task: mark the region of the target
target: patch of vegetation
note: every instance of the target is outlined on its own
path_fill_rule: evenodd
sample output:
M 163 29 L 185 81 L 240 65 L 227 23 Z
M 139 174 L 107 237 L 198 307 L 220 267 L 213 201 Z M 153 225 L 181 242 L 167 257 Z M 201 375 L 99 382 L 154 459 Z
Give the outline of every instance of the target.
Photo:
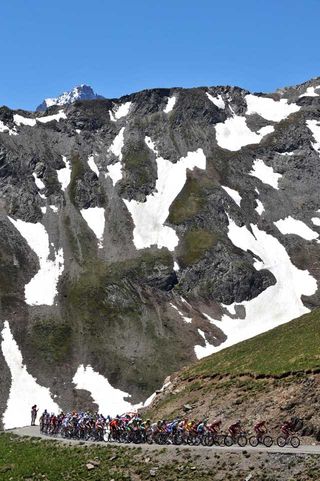
M 208 376 L 218 373 L 228 373 L 232 374 L 251 373 L 265 375 L 280 375 L 285 373 L 313 369 L 320 369 L 320 309 L 316 309 L 310 313 L 258 336 L 225 349 L 200 361 L 181 373 L 183 379 L 198 375 Z
M 29 333 L 31 342 L 35 351 L 40 358 L 49 363 L 55 364 L 56 363 L 62 362 L 71 355 L 72 329 L 66 322 L 60 323 L 53 319 L 47 318 L 49 319 L 39 319 L 33 324 Z
M 138 189 L 149 184 L 154 185 L 156 177 L 156 164 L 151 162 L 150 157 L 150 150 L 143 141 L 137 143 L 130 146 L 130 148 L 127 148 L 123 154 L 123 159 L 124 169 L 130 178 L 130 184 L 133 184 L 135 189 Z
M 71 201 L 75 206 L 76 204 L 77 185 L 79 179 L 83 178 L 83 177 L 85 173 L 85 167 L 80 158 L 79 154 L 74 154 L 71 158 L 72 170 L 70 182 L 69 187 L 69 196 Z
M 218 236 L 214 233 L 210 231 L 203 229 L 188 231 L 182 240 L 179 249 L 179 263 L 182 267 L 186 267 L 190 265 L 194 264 L 202 258 L 209 249 L 213 247 L 218 240 Z
M 200 184 L 199 180 L 192 177 L 188 177 L 186 182 L 182 190 L 176 198 L 171 205 L 168 220 L 170 223 L 178 225 L 191 218 L 195 216 L 201 209 L 205 203 L 205 194 Z

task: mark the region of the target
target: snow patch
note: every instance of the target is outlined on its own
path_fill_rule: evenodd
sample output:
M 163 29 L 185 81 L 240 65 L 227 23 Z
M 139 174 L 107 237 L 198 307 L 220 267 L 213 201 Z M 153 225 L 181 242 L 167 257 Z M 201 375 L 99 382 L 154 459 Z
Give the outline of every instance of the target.
M 45 188 L 45 185 L 42 180 L 38 178 L 36 173 L 34 173 L 32 174 L 35 180 L 35 183 L 38 189 L 40 189 L 40 190 Z
M 257 207 L 255 209 L 257 213 L 261 216 L 264 211 L 265 211 L 264 207 L 262 203 L 259 199 L 256 199 L 257 205 Z
M 4 325 L 1 333 L 2 337 L 1 348 L 4 358 L 10 370 L 11 378 L 11 385 L 6 409 L 3 415 L 3 420 L 4 428 L 7 429 L 18 427 L 22 427 L 30 424 L 30 415 L 31 407 L 36 403 L 40 412 L 46 408 L 50 412 L 59 412 L 59 407 L 52 399 L 50 390 L 38 384 L 36 379 L 28 373 L 26 365 L 22 363 L 24 362 L 19 348 L 12 334 L 10 327 L 9 322 L 5 320 Z
M 65 167 L 61 169 L 57 170 L 58 181 L 60 182 L 62 190 L 65 191 L 68 186 L 70 182 L 71 176 L 71 169 L 70 162 L 68 161 L 66 156 L 62 156 L 63 161 L 65 165 Z
M 271 98 L 261 97 L 250 94 L 245 96 L 245 99 L 247 103 L 247 114 L 257 114 L 266 119 L 267 120 L 278 122 L 286 118 L 291 114 L 300 110 L 299 106 L 293 103 L 288 105 L 288 99 L 281 99 L 278 101 L 276 101 Z
M 271 126 L 267 126 L 262 128 L 256 133 L 250 130 L 247 125 L 245 117 L 235 115 L 227 119 L 223 123 L 219 123 L 215 126 L 216 132 L 216 138 L 218 145 L 222 148 L 232 151 L 236 151 L 242 148 L 243 146 L 251 144 L 256 144 L 260 143 L 264 136 L 273 132 L 275 127 Z
M 37 118 L 27 118 L 22 116 L 18 114 L 14 114 L 13 118 L 16 125 L 20 126 L 22 125 L 31 126 L 35 126 L 37 122 L 43 123 L 47 123 L 52 121 L 54 120 L 59 121 L 62 119 L 66 119 L 67 117 L 63 110 L 61 110 L 56 114 L 50 115 Z
M 210 94 L 207 91 L 206 94 L 209 100 L 220 109 L 225 109 L 225 103 L 221 95 L 220 94 L 216 97 L 214 97 Z
M 174 260 L 174 264 L 173 268 L 175 272 L 177 272 L 181 269 L 180 268 L 177 262 L 175 261 Z
M 117 122 L 116 121 L 119 119 L 128 115 L 132 102 L 129 101 L 124 103 L 119 106 L 113 108 L 113 110 L 110 110 L 109 113 L 111 121 Z
M 206 158 L 201 148 L 194 152 L 189 152 L 185 158 L 181 158 L 178 162 L 174 164 L 167 160 L 160 157 L 156 158 L 157 166 L 158 176 L 154 193 L 148 195 L 145 202 L 140 202 L 133 200 L 129 201 L 124 198 L 124 202 L 132 216 L 135 225 L 133 233 L 133 241 L 137 249 L 141 249 L 156 245 L 160 248 L 166 247 L 173 252 L 178 243 L 179 239 L 174 229 L 163 225 L 169 214 L 169 210 L 170 206 L 183 187 L 186 181 L 186 169 L 192 170 L 196 167 L 202 169 L 206 169 Z
M 33 223 L 25 222 L 19 219 L 15 220 L 8 216 L 9 219 L 17 229 L 27 242 L 30 247 L 38 257 L 40 266 L 39 270 L 29 283 L 25 285 L 25 298 L 28 305 L 53 305 L 55 297 L 57 293 L 57 284 L 60 276 L 64 268 L 64 263 L 63 248 L 59 249 L 55 254 L 55 260 L 49 259 L 50 252 L 49 247 L 49 238 L 44 226 L 40 223 Z
M 212 345 L 207 341 L 204 333 L 202 330 L 198 329 L 198 331 L 199 335 L 203 338 L 205 342 L 205 346 L 204 347 L 200 345 L 195 345 L 194 348 L 195 354 L 198 360 L 210 355 L 216 350 L 216 347 Z
M 49 206 L 51 210 L 55 213 L 59 212 L 58 211 L 58 207 L 55 206 L 55 205 L 51 205 Z
M 294 234 L 299 236 L 307 240 L 312 240 L 318 238 L 318 234 L 311 229 L 303 222 L 299 220 L 295 219 L 289 216 L 284 219 L 281 219 L 275 222 L 274 223 L 283 235 L 290 234 Z
M 93 231 L 99 242 L 98 241 L 99 248 L 103 248 L 103 238 L 105 223 L 105 212 L 104 208 L 100 207 L 91 207 L 93 208 L 84 209 L 80 210 L 82 216 L 87 223 L 90 229 Z
M 314 225 L 319 226 L 320 226 L 320 218 L 318 217 L 314 217 L 310 220 L 312 221 Z
M 169 96 L 166 106 L 163 111 L 166 113 L 168 113 L 172 111 L 176 102 L 176 96 L 171 96 L 170 98 Z
M 239 228 L 230 218 L 228 236 L 234 245 L 246 251 L 251 251 L 263 260 L 254 264 L 256 269 L 267 269 L 273 273 L 277 281 L 275 285 L 268 288 L 255 298 L 249 301 L 244 301 L 241 305 L 245 308 L 246 314 L 244 319 L 237 318 L 231 319 L 228 315 L 224 315 L 219 326 L 227 336 L 226 342 L 215 348 L 215 352 L 271 329 L 309 312 L 309 309 L 305 307 L 301 300 L 302 295 L 309 296 L 315 293 L 317 289 L 317 283 L 307 270 L 300 270 L 293 265 L 290 258 L 282 244 L 274 237 L 261 230 L 255 225 L 251 225 L 252 233 L 244 226 Z M 235 309 L 236 304 L 226 307 Z
M 88 157 L 88 164 L 91 170 L 99 177 L 99 171 L 94 159 L 94 155 L 92 155 Z
M 225 190 L 229 196 L 233 199 L 236 204 L 240 207 L 240 205 L 242 198 L 238 192 L 238 191 L 235 190 L 225 186 L 221 186 L 223 190 Z
M 272 167 L 267 166 L 261 159 L 256 159 L 253 164 L 253 168 L 252 169 L 249 173 L 249 175 L 256 177 L 261 180 L 264 184 L 268 184 L 269 185 L 275 189 L 279 189 L 278 185 L 279 179 L 281 179 L 282 175 L 280 174 L 275 173 Z
M 122 179 L 122 149 L 124 145 L 124 133 L 125 127 L 123 127 L 116 136 L 108 150 L 114 154 L 115 156 L 119 158 L 119 162 L 108 166 L 107 169 L 108 172 L 105 174 L 105 178 L 110 177 L 114 186 L 118 181 Z
M 42 206 L 41 209 L 42 214 L 46 214 L 46 210 L 47 210 L 46 206 Z
M 0 120 L 0 133 L 9 133 L 9 135 L 18 135 L 18 134 L 15 129 L 11 129 L 3 123 L 4 122 Z
M 320 89 L 320 84 L 319 86 L 313 87 L 308 87 L 305 93 L 300 95 L 299 97 L 307 97 L 305 96 L 312 97 L 316 97 L 320 95 L 315 92 L 315 89 Z
M 312 143 L 314 150 L 320 154 L 320 125 L 319 121 L 315 120 L 307 120 L 306 122 L 307 126 L 311 131 L 315 140 L 315 143 Z
M 99 407 L 99 413 L 103 413 L 105 415 L 110 415 L 114 417 L 118 414 L 125 412 L 132 411 L 134 406 L 130 402 L 123 400 L 131 395 L 113 387 L 104 376 L 95 371 L 90 365 L 86 366 L 80 364 L 73 378 L 72 382 L 76 385 L 76 389 L 89 391 L 93 400 Z

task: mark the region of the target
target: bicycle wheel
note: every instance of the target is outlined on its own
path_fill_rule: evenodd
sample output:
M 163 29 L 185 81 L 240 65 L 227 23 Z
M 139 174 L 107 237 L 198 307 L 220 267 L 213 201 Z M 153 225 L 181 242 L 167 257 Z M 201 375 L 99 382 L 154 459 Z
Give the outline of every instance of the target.
M 251 436 L 249 439 L 249 443 L 252 447 L 256 447 L 259 443 L 258 438 L 255 436 Z
M 238 436 L 237 442 L 240 447 L 245 447 L 247 444 L 247 437 L 243 435 L 239 435 L 241 436 Z
M 181 445 L 183 441 L 183 439 L 181 435 L 179 434 L 175 434 L 173 439 L 173 443 L 176 445 Z
M 279 436 L 277 439 L 277 445 L 280 447 L 284 447 L 286 444 L 286 438 L 282 436 Z
M 269 436 L 267 436 L 269 435 L 265 436 L 263 440 L 263 444 L 267 447 L 271 447 L 273 444 L 273 439 Z
M 206 446 L 210 446 L 209 447 L 213 446 L 213 445 L 215 441 L 214 437 L 212 435 L 208 435 L 210 436 L 207 436 L 206 441 Z
M 229 447 L 233 445 L 234 442 L 232 437 L 230 436 L 225 436 L 224 439 L 224 445 Z
M 300 439 L 296 436 L 292 436 L 290 442 L 292 447 L 297 448 L 300 446 Z
M 201 436 L 195 436 L 194 439 L 193 445 L 197 446 L 200 445 L 201 441 Z

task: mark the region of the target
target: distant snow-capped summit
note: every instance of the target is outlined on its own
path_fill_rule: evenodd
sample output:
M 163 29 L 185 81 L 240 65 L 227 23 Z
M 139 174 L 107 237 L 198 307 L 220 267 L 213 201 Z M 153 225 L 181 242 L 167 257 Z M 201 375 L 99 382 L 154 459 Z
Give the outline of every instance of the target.
M 88 100 L 105 98 L 103 96 L 96 94 L 90 86 L 82 84 L 82 85 L 74 87 L 71 91 L 67 92 L 63 92 L 62 94 L 55 98 L 46 98 L 36 109 L 36 111 L 45 111 L 49 107 L 56 105 L 60 105 L 58 106 L 70 104 L 78 100 Z

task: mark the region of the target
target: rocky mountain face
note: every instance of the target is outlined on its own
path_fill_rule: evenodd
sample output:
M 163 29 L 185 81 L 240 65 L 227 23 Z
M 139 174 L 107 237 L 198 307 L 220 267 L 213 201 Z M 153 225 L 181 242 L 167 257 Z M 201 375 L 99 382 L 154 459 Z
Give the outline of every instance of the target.
M 117 99 L 78 100 L 68 105 L 54 105 L 42 113 L 0 108 L 0 333 L 0 412 L 5 428 L 23 421 L 12 420 L 18 406 L 29 417 L 29 404 L 37 402 L 42 407 L 69 409 L 97 404 L 101 411 L 115 413 L 143 401 L 162 384 L 167 375 L 194 360 L 288 321 L 320 305 L 317 283 L 320 277 L 319 246 L 320 222 L 320 78 L 298 86 L 284 89 L 271 94 L 254 94 L 237 87 L 176 88 L 147 90 Z
M 79 85 L 81 86 L 74 87 L 71 91 L 62 93 L 62 94 L 55 98 L 48 98 L 43 101 L 36 109 L 36 111 L 45 111 L 46 109 L 55 105 L 61 106 L 64 105 L 68 105 L 78 100 L 86 100 L 103 99 L 104 97 L 95 93 L 91 87 L 84 84 Z

